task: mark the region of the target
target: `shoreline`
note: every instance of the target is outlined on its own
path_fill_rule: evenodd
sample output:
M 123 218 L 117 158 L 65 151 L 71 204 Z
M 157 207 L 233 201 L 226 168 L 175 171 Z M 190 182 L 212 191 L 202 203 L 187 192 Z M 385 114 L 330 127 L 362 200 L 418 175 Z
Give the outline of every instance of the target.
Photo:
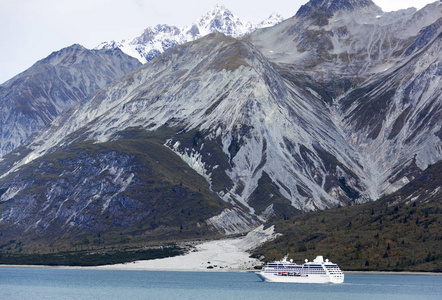
M 436 272 L 428 272 L 408 271 L 343 271 L 344 275 L 348 275 L 346 274 L 353 275 L 351 274 L 360 275 L 411 275 L 430 276 L 442 276 L 442 273 Z
M 266 229 L 261 225 L 246 235 L 241 237 L 213 240 L 196 244 L 187 254 L 158 259 L 144 260 L 108 265 L 94 266 L 46 266 L 42 265 L 34 266 L 16 265 L 13 267 L 50 268 L 65 268 L 86 269 L 109 270 L 127 270 L 160 271 L 184 271 L 207 272 L 219 271 L 220 272 L 244 272 L 255 271 L 254 267 L 262 265 L 259 260 L 250 257 L 249 251 L 257 247 L 261 244 L 276 237 L 273 226 Z
M 92 266 L 60 266 L 38 265 L 4 265 L 0 264 L 0 268 L 15 268 L 38 269 L 67 269 L 90 270 L 101 270 L 124 271 L 145 271 L 172 272 L 222 272 L 245 273 L 252 273 L 259 272 L 259 270 L 247 269 L 231 269 L 227 268 L 221 269 L 198 269 L 194 268 L 188 269 L 180 269 L 164 268 L 166 269 L 133 268 L 129 265 L 136 263 L 134 262 L 129 263 L 114 265 Z M 405 275 L 407 276 L 411 275 L 424 276 L 442 276 L 442 273 L 436 272 L 401 271 L 342 271 L 346 275 Z M 125 265 L 128 268 L 124 268 Z
M 261 271 L 254 268 L 264 263 L 255 258 L 251 258 L 249 251 L 257 247 L 261 244 L 276 237 L 273 226 L 264 230 L 262 225 L 250 232 L 246 236 L 209 241 L 196 244 L 194 248 L 186 254 L 158 259 L 146 260 L 141 260 L 130 262 L 97 266 L 38 265 L 28 265 L 0 264 L 0 268 L 19 268 L 62 269 L 97 270 L 145 271 L 199 272 L 246 272 L 255 273 Z M 343 270 L 344 274 L 383 275 L 411 275 L 434 276 L 442 276 L 442 272 L 424 272 L 402 271 L 347 271 Z
M 115 265 L 88 266 L 71 266 L 59 265 L 55 266 L 47 265 L 6 265 L 0 264 L 0 268 L 12 268 L 35 269 L 61 269 L 84 270 L 92 270 L 115 271 L 135 271 L 168 272 L 224 272 L 241 273 L 245 273 L 249 272 L 251 273 L 256 272 L 259 270 L 235 269 L 209 269 L 205 270 L 201 269 L 149 269 L 131 268 L 129 265 L 135 263 L 135 262 L 123 264 L 129 267 L 126 268 Z

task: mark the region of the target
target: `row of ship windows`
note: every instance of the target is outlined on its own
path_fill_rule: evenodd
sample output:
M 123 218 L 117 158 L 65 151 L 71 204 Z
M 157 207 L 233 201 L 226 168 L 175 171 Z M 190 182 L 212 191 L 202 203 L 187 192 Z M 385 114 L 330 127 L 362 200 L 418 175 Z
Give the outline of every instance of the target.
M 280 265 L 282 266 L 274 266 L 270 265 L 266 267 L 270 268 L 287 269 L 311 269 L 309 270 L 316 269 L 323 270 L 323 268 L 321 267 L 310 267 L 292 266 L 288 267 L 286 266 Z M 329 270 L 337 269 L 339 268 L 326 268 Z
M 313 270 L 311 269 L 306 273 L 311 274 L 325 274 L 327 273 L 323 270 Z
M 266 268 L 264 269 L 268 271 L 279 272 L 284 272 L 284 271 L 288 272 L 299 271 L 297 272 L 303 271 L 301 272 L 317 273 L 324 274 L 326 273 L 324 269 L 322 268 L 312 267 L 314 268 L 304 268 L 296 267 L 298 268 L 292 267 L 287 267 L 285 268 Z M 340 274 L 341 272 L 342 271 L 338 268 L 329 268 L 326 270 L 328 270 L 330 274 Z
M 302 274 L 326 274 L 326 272 L 325 271 L 315 270 L 311 270 L 308 272 L 302 272 Z M 281 271 L 271 271 L 266 273 L 272 273 L 274 274 L 281 273 Z
M 312 269 L 313 268 L 324 268 L 321 266 L 302 266 L 300 265 L 292 266 L 276 265 L 270 264 L 265 267 L 276 268 L 308 268 Z M 339 269 L 339 267 L 335 266 L 324 266 L 328 269 Z
M 320 272 L 322 271 L 310 271 L 308 272 L 297 272 L 295 273 L 308 274 L 326 274 L 326 272 L 324 271 Z M 342 273 L 338 272 L 331 272 L 328 274 L 333 275 L 342 275 Z M 268 273 L 272 273 L 274 274 L 281 273 L 281 271 L 277 272 L 279 271 L 271 271 L 269 272 L 265 272 Z

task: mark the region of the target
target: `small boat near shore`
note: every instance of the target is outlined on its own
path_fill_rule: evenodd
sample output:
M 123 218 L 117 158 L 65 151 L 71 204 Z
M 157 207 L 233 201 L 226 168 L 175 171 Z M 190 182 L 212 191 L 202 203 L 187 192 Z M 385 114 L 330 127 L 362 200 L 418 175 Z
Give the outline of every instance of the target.
M 286 257 L 279 261 L 268 262 L 257 275 L 259 277 L 264 281 L 271 282 L 282 282 L 305 283 L 344 283 L 344 275 L 343 273 L 337 264 L 330 262 L 327 258 L 324 262 L 323 256 L 317 256 L 311 263 L 306 259 L 304 265 L 299 265 L 293 262 L 293 260 L 288 261 Z

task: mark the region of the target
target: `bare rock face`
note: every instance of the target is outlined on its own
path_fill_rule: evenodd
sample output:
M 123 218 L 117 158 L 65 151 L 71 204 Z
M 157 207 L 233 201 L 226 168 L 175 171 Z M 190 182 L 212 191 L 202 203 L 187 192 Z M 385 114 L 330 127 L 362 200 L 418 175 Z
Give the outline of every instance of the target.
M 1 224 L 10 228 L 8 238 L 27 230 L 49 230 L 53 224 L 74 232 L 97 232 L 104 224 L 110 233 L 120 227 L 140 235 L 147 234 L 165 239 L 173 233 L 187 231 L 187 236 L 225 234 L 245 232 L 273 217 L 284 218 L 300 212 L 374 200 L 398 190 L 421 174 L 431 164 L 437 163 L 442 158 L 441 125 L 442 100 L 440 3 L 434 3 L 419 11 L 413 10 L 384 13 L 370 1 L 312 1 L 295 16 L 273 27 L 260 30 L 239 40 L 216 32 L 198 40 L 173 47 L 140 68 L 98 91 L 82 106 L 59 117 L 21 148 L 9 154 L 0 162 Z M 62 161 L 66 171 L 54 166 Z M 113 225 L 107 220 L 113 215 Z
M 29 136 L 43 128 L 64 111 L 76 105 L 84 103 L 88 100 L 89 95 L 139 66 L 139 62 L 118 50 L 89 50 L 79 45 L 75 45 L 53 53 L 46 58 L 36 63 L 29 69 L 6 82 L 0 86 L 0 156 L 9 152 L 25 141 Z
M 370 1 L 360 2 L 358 7 L 351 1 L 311 1 L 298 12 L 296 16 L 277 26 L 257 32 L 251 36 L 250 41 L 271 61 L 281 66 L 293 83 L 302 76 L 309 79 L 303 84 L 312 88 L 327 105 L 335 124 L 358 156 L 358 163 L 363 167 L 369 196 L 372 200 L 393 192 L 415 178 L 417 169 L 421 171 L 441 158 L 440 122 L 441 116 L 440 52 L 441 46 L 441 3 L 435 2 L 418 11 L 411 9 L 388 13 L 384 13 Z M 324 24 L 317 24 L 317 18 L 320 13 L 325 19 Z M 330 10 L 326 7 L 336 7 Z

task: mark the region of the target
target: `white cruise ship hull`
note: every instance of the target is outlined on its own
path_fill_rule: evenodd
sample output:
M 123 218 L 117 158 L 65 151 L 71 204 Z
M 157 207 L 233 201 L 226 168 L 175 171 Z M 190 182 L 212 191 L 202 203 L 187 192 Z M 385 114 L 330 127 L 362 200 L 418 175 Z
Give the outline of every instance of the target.
M 264 281 L 269 282 L 276 282 L 299 283 L 344 283 L 344 275 L 335 276 L 331 275 L 320 275 L 312 274 L 308 275 L 292 276 L 282 276 L 274 274 L 264 273 L 256 273 L 259 278 Z
M 309 283 L 344 283 L 344 275 L 337 264 L 332 263 L 327 258 L 324 262 L 323 256 L 317 256 L 311 263 L 306 259 L 304 264 L 302 266 L 292 262 L 294 260 L 287 261 L 287 255 L 283 260 L 268 262 L 257 275 L 264 281 L 271 282 Z

